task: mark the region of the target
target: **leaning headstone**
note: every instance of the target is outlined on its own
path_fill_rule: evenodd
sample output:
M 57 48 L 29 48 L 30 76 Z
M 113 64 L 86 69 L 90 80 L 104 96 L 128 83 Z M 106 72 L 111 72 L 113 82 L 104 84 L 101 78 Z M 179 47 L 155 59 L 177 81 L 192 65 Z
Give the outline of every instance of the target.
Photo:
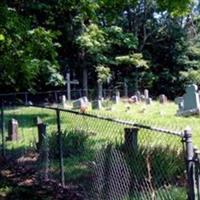
M 10 141 L 15 141 L 19 139 L 18 128 L 18 121 L 16 119 L 12 119 L 8 121 L 8 135 L 7 140 Z
M 80 98 L 76 100 L 73 102 L 73 109 L 80 109 L 83 105 L 84 107 L 85 103 L 84 99 Z
M 177 115 L 183 115 L 185 116 L 195 114 L 200 114 L 200 101 L 198 91 L 197 92 L 198 88 L 197 85 L 193 84 L 188 86 L 187 85 L 186 92 L 183 96 L 183 109 L 177 111 Z
M 92 109 L 101 109 L 102 107 L 102 102 L 100 100 L 96 100 L 92 102 Z
M 167 102 L 167 98 L 166 95 L 162 94 L 160 95 L 159 96 L 159 101 L 162 105 L 163 104 Z

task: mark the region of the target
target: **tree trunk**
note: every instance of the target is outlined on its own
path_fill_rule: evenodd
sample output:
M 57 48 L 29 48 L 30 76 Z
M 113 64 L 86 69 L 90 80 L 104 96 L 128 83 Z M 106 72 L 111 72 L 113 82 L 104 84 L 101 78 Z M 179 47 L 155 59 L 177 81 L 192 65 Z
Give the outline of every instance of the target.
M 88 98 L 88 71 L 87 67 L 84 67 L 83 70 L 83 92 L 84 96 L 87 96 Z
M 98 99 L 101 100 L 103 96 L 103 86 L 102 82 L 98 82 Z

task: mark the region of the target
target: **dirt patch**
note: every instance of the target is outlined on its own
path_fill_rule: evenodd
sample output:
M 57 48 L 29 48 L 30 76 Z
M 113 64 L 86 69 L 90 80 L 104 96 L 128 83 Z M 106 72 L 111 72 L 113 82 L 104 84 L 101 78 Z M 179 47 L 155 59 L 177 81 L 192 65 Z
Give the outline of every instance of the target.
M 37 155 L 31 154 L 26 156 L 23 158 L 19 158 L 15 160 L 6 161 L 0 158 L 1 162 L 0 173 L 0 200 L 28 200 L 26 199 L 36 200 L 81 200 L 85 199 L 84 194 L 80 187 L 78 185 L 68 184 L 63 188 L 58 182 L 54 180 L 42 181 L 38 179 L 38 172 L 35 166 Z M 19 161 L 23 160 L 23 162 Z

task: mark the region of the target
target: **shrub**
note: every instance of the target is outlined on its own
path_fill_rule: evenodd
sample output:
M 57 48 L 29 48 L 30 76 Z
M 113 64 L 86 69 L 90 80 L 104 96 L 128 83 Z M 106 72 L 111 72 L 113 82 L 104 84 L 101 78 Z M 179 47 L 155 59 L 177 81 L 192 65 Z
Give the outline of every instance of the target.
M 75 156 L 83 153 L 87 148 L 87 142 L 88 136 L 86 132 L 81 130 L 75 130 L 67 131 L 66 129 L 62 135 L 62 136 L 63 156 L 66 157 Z M 53 133 L 52 133 L 50 138 L 49 139 L 50 156 L 57 157 L 58 157 L 59 153 L 58 154 L 59 150 L 57 134 L 55 132 Z

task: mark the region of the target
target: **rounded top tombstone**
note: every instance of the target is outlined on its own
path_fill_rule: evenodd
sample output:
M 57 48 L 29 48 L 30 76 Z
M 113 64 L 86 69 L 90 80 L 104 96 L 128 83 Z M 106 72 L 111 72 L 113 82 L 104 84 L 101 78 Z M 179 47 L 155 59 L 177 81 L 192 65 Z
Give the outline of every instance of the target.
M 188 85 L 187 89 L 186 87 L 186 92 L 189 93 L 190 92 L 194 92 L 198 91 L 198 86 L 195 84 L 190 84 L 192 85 Z

